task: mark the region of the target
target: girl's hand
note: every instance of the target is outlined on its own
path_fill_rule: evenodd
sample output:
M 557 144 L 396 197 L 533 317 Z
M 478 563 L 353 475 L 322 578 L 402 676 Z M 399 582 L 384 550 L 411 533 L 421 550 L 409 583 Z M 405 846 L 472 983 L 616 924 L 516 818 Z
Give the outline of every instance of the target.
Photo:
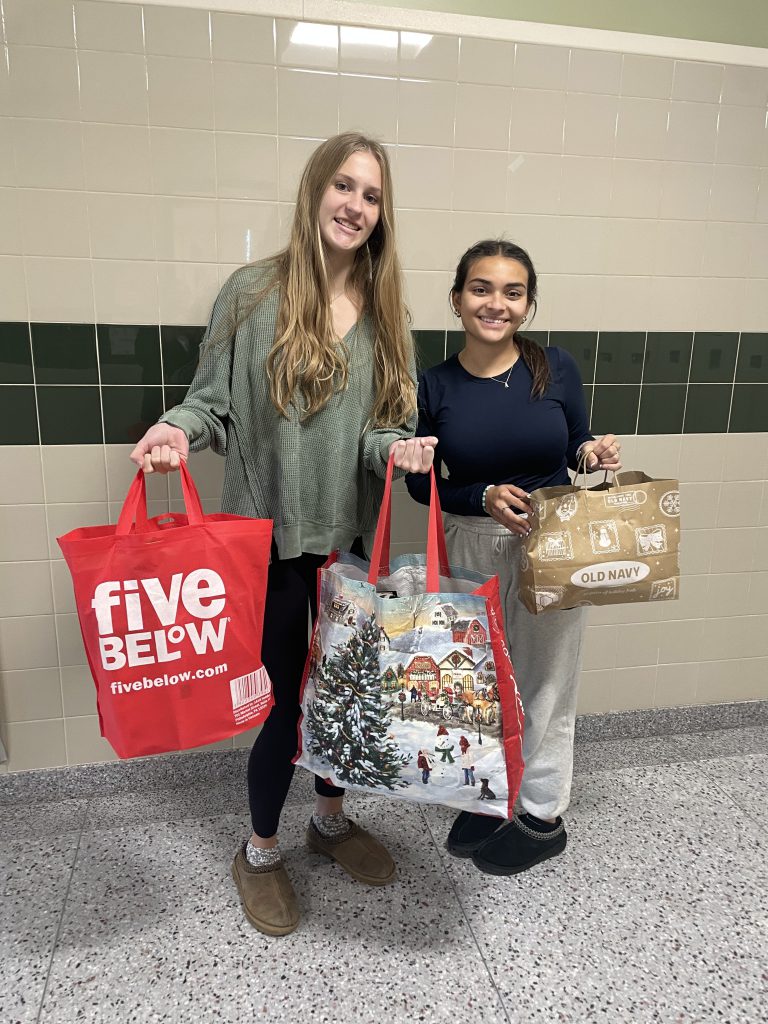
M 528 501 L 530 496 L 521 488 L 511 485 L 495 485 L 487 489 L 485 503 L 486 511 L 498 522 L 504 526 L 511 532 L 524 537 L 530 533 L 531 528 L 528 522 L 532 509 Z
M 181 460 L 187 461 L 189 450 L 189 441 L 183 430 L 165 423 L 159 423 L 150 428 L 131 453 L 129 458 L 147 474 L 157 472 L 164 474 L 173 471 L 178 471 Z
M 406 440 L 402 439 L 393 442 L 389 450 L 389 456 L 394 458 L 394 465 L 412 473 L 428 473 L 433 464 L 434 451 L 439 439 L 435 437 L 414 437 Z
M 588 471 L 604 470 L 616 473 L 622 466 L 619 455 L 621 448 L 620 441 L 612 434 L 606 434 L 595 441 L 585 443 L 582 447 L 582 453 L 588 453 L 586 463 Z

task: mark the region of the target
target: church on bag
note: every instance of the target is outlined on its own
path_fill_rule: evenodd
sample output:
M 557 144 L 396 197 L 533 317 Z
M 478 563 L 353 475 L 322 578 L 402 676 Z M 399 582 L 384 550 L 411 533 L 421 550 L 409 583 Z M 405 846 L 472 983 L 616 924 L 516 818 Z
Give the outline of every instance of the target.
M 527 609 L 534 614 L 580 606 L 675 600 L 679 595 L 680 577 L 678 559 L 680 536 L 680 507 L 679 482 L 674 479 L 655 479 L 639 471 L 619 473 L 611 484 L 605 480 L 595 487 L 563 486 L 538 489 L 532 493 L 531 531 L 523 546 L 519 597 Z
M 332 555 L 319 572 L 318 614 L 303 683 L 298 764 L 339 786 L 422 803 L 434 803 L 505 818 L 511 817 L 522 774 L 522 711 L 502 624 L 498 579 L 448 565 L 441 515 L 433 473 L 427 554 L 389 558 L 392 466 L 391 461 L 370 564 L 348 553 Z
M 57 539 L 72 575 L 78 615 L 88 662 L 95 683 L 101 732 L 121 758 L 192 748 L 230 737 L 264 722 L 273 704 L 271 682 L 261 660 L 261 640 L 272 522 L 225 514 L 205 515 L 187 467 L 182 462 L 181 477 L 187 514 L 168 513 L 147 519 L 145 476 L 140 470 L 129 491 L 117 525 L 80 528 Z

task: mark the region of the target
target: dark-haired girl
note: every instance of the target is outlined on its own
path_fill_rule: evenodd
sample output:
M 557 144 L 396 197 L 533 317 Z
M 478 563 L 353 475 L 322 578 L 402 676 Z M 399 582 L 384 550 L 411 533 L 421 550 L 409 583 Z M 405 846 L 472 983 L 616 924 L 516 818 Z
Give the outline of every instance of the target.
M 453 312 L 461 321 L 466 335 L 463 350 L 423 374 L 419 389 L 419 435 L 437 436 L 436 472 L 448 471 L 438 484 L 445 520 L 450 562 L 499 576 L 507 637 L 526 714 L 524 746 L 525 770 L 519 797 L 520 813 L 499 828 L 499 818 L 461 812 L 450 830 L 447 846 L 456 856 L 470 857 L 481 870 L 496 874 L 515 874 L 564 850 L 567 838 L 562 818 L 570 797 L 577 687 L 580 672 L 585 609 L 551 610 L 538 617 L 528 612 L 517 597 L 521 541 L 529 532 L 530 494 L 535 488 L 569 483 L 568 468 L 575 469 L 580 455 L 586 454 L 588 469 L 619 470 L 619 443 L 611 433 L 595 440 L 590 431 L 578 369 L 569 352 L 555 347 L 544 348 L 517 332 L 536 309 L 538 278 L 527 251 L 504 240 L 486 240 L 473 245 L 460 259 L 450 297 Z M 421 503 L 429 503 L 428 480 L 413 473 L 406 478 L 410 494 Z

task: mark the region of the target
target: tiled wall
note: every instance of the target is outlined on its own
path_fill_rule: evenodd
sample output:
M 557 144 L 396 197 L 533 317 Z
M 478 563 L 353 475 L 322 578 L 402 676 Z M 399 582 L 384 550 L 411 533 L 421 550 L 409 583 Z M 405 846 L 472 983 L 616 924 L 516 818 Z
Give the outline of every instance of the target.
M 0 75 L 0 536 L 0 733 L 9 753 L 5 771 L 106 759 L 68 582 L 54 537 L 77 525 L 114 520 L 131 477 L 130 441 L 181 395 L 194 365 L 196 344 L 218 286 L 236 265 L 274 250 L 286 236 L 297 175 L 317 140 L 340 129 L 361 127 L 389 144 L 395 170 L 401 246 L 419 348 L 426 365 L 455 350 L 458 340 L 446 300 L 455 259 L 476 238 L 504 233 L 529 247 L 541 273 L 541 309 L 533 325 L 541 342 L 569 347 L 581 365 L 595 429 L 621 432 L 627 464 L 655 475 L 680 475 L 683 497 L 683 598 L 674 605 L 595 610 L 589 629 L 582 712 L 768 697 L 768 68 L 720 63 L 458 35 L 293 21 L 265 16 L 84 0 L 0 0 L 4 41 Z M 423 541 L 423 511 L 398 489 L 398 546 L 412 549 Z M 221 461 L 207 452 L 192 463 L 208 507 L 215 507 L 221 482 Z M 177 501 L 176 481 L 151 480 L 152 511 Z

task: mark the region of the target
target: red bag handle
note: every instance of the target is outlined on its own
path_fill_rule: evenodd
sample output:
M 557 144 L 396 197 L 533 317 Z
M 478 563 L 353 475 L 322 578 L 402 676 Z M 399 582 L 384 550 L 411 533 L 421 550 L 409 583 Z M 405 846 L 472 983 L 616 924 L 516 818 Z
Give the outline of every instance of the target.
M 140 468 L 130 487 L 120 513 L 115 533 L 116 537 L 129 535 L 133 523 L 136 522 L 136 532 L 144 532 L 147 527 L 146 500 L 146 484 L 144 471 Z M 200 525 L 203 521 L 203 513 L 199 495 L 185 462 L 181 459 L 180 470 L 182 491 L 189 525 Z
M 450 577 L 450 570 L 448 561 L 442 515 L 434 469 L 430 466 L 430 480 L 431 486 L 429 512 L 427 547 L 427 593 L 439 593 L 439 576 Z M 376 530 L 368 578 L 370 585 L 376 585 L 378 579 L 390 575 L 391 503 L 391 497 L 394 462 L 393 456 L 389 456 L 384 493 Z

